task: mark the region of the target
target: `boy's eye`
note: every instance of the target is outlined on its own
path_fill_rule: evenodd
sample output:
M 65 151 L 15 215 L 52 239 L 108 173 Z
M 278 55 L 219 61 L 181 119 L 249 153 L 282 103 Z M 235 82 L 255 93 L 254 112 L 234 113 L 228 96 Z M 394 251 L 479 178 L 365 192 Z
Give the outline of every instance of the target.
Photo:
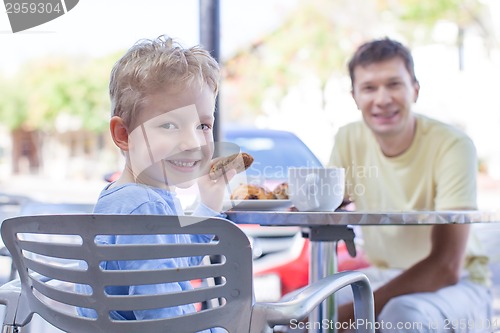
M 174 129 L 176 128 L 174 124 L 172 123 L 166 123 L 160 126 L 163 128 L 166 129 Z
M 201 124 L 199 127 L 200 129 L 204 131 L 208 131 L 211 130 L 212 126 L 208 124 Z

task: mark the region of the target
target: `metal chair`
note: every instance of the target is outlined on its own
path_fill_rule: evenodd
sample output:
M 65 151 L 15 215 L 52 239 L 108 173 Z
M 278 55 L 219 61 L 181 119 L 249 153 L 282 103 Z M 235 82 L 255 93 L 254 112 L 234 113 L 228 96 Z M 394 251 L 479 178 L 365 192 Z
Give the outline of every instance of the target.
M 27 215 L 54 214 L 77 214 L 92 213 L 94 205 L 89 204 L 71 203 L 48 203 L 36 201 L 23 196 L 9 195 L 0 193 L 0 216 L 2 216 L 0 221 L 14 216 Z M 12 262 L 8 276 L 8 282 L 16 278 L 17 271 L 14 262 Z M 11 256 L 6 247 L 0 242 L 0 256 L 11 258 Z M 5 207 L 9 207 L 9 209 L 5 209 Z
M 21 207 L 31 200 L 28 197 L 3 193 L 0 193 L 0 222 L 7 218 L 20 215 Z M 2 284 L 13 279 L 16 277 L 16 272 L 14 263 L 12 261 L 9 272 L 3 272 L 2 277 Z M 0 256 L 5 257 L 11 259 L 9 251 L 0 240 Z
M 61 330 L 74 333 L 83 332 L 195 332 L 210 328 L 223 328 L 229 332 L 271 332 L 274 325 L 287 325 L 293 320 L 304 320 L 314 308 L 338 289 L 351 284 L 354 293 L 356 317 L 374 323 L 373 295 L 368 280 L 363 274 L 356 272 L 345 272 L 330 276 L 306 288 L 287 301 L 271 303 L 254 303 L 252 285 L 252 255 L 248 238 L 238 226 L 227 220 L 218 218 L 199 218 L 190 216 L 96 215 L 87 214 L 83 215 L 56 215 L 22 216 L 5 220 L 0 231 L 5 244 L 9 250 L 18 269 L 20 279 L 9 282 L 0 288 L 0 304 L 6 304 L 6 314 L 2 332 L 18 332 L 30 322 L 34 313 Z M 205 256 L 218 256 L 223 259 L 218 263 L 174 269 L 162 269 L 147 271 L 102 270 L 99 265 L 104 261 L 125 260 L 152 260 L 163 258 Z M 150 234 L 208 234 L 216 236 L 212 243 L 111 245 L 96 244 L 95 239 L 97 235 L 145 235 Z M 214 285 L 203 284 L 191 290 L 165 294 L 143 295 L 112 295 L 106 293 L 106 287 L 166 283 L 177 281 L 191 281 L 208 278 L 221 282 Z M 215 304 L 210 307 L 203 307 L 197 312 L 177 317 L 148 320 L 112 320 L 109 312 L 115 310 L 128 311 L 172 307 L 188 303 L 199 304 L 207 301 Z M 87 308 L 95 311 L 96 319 L 78 315 L 76 308 Z M 74 290 L 77 284 L 90 285 L 92 293 L 79 293 Z M 367 328 L 362 332 L 375 332 Z M 67 288 L 59 288 L 62 283 Z

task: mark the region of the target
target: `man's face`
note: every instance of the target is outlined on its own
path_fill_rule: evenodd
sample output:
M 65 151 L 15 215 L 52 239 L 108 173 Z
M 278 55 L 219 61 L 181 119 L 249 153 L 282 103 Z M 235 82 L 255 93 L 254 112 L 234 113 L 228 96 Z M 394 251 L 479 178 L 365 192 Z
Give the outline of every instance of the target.
M 180 187 L 189 187 L 206 171 L 213 154 L 214 95 L 207 85 L 201 91 L 198 87 L 187 88 L 174 93 L 167 91 L 161 91 L 154 94 L 148 95 L 137 120 L 138 126 L 129 134 L 129 160 L 131 168 L 138 182 L 157 187 L 173 186 Z
M 354 78 L 352 94 L 359 110 L 361 110 L 364 121 L 377 137 L 393 136 L 405 131 L 411 121 L 411 106 L 415 103 L 418 96 L 419 87 L 418 83 L 413 81 L 401 58 L 397 57 L 385 61 L 373 63 L 365 66 L 357 66 L 354 70 Z

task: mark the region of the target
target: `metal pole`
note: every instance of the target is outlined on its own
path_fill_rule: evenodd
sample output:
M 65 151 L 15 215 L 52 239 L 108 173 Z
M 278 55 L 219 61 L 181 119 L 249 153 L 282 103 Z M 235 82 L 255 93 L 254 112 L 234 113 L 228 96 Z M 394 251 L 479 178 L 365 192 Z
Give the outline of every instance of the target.
M 220 12 L 219 8 L 220 0 L 199 0 L 200 16 L 200 43 L 204 48 L 208 50 L 218 63 L 220 64 Z M 220 129 L 219 122 L 220 118 L 219 101 L 217 96 L 215 104 L 215 120 L 213 132 L 214 134 L 214 139 L 216 142 L 220 141 Z

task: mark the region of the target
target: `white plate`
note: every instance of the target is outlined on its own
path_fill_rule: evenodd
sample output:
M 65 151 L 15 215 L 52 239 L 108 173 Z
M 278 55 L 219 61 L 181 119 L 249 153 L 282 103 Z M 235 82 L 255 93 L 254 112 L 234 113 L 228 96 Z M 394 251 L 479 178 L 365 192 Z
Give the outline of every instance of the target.
M 248 210 L 265 211 L 280 210 L 284 210 L 292 206 L 291 200 L 275 200 L 230 200 L 224 201 L 223 206 L 223 210 Z

